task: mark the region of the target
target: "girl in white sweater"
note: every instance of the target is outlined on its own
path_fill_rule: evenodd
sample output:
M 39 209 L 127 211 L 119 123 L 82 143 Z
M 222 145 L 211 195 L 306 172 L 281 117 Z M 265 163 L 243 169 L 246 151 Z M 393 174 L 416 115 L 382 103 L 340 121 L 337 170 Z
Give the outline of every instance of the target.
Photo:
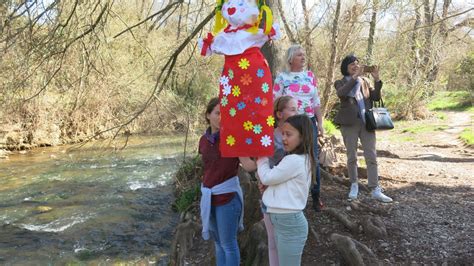
M 266 207 L 274 227 L 274 234 L 278 252 L 279 266 L 296 265 L 300 265 L 304 246 L 307 239 L 308 231 L 308 224 L 303 212 L 307 202 L 310 186 L 315 177 L 315 161 L 313 149 L 313 131 L 311 120 L 305 115 L 297 115 L 288 118 L 283 125 L 282 129 L 283 143 L 284 150 L 288 154 L 274 167 L 270 169 L 269 159 L 266 157 L 259 158 L 257 162 L 259 179 L 262 184 L 268 186 L 263 194 L 262 200 Z

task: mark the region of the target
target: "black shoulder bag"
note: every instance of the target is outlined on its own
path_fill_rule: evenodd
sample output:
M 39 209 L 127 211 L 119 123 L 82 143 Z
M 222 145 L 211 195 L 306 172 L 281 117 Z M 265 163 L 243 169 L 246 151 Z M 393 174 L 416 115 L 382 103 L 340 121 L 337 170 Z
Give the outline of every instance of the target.
M 372 108 L 365 112 L 366 124 L 366 129 L 370 131 L 375 130 L 389 130 L 394 128 L 394 126 L 388 110 L 384 106 L 383 101 L 381 97 L 380 101 L 372 101 Z

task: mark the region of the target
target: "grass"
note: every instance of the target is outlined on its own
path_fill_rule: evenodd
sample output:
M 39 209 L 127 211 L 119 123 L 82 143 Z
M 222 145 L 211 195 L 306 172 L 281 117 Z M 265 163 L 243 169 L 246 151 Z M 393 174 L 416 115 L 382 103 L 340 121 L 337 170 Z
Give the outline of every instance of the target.
M 467 128 L 463 130 L 460 136 L 461 140 L 465 143 L 470 146 L 473 146 L 474 144 L 474 134 L 472 128 Z
M 410 127 L 405 128 L 400 132 L 405 133 L 409 133 L 414 134 L 430 132 L 435 131 L 439 131 L 444 130 L 448 128 L 448 126 L 444 125 L 431 125 L 427 124 L 429 125 L 418 125 Z
M 470 91 L 444 91 L 442 92 L 438 92 L 435 96 L 429 103 L 427 106 L 429 110 L 434 111 L 444 110 L 451 111 L 461 111 L 472 110 L 472 97 Z
M 437 112 L 436 115 L 437 118 L 441 120 L 445 120 L 447 119 L 447 115 L 445 113 L 441 113 Z

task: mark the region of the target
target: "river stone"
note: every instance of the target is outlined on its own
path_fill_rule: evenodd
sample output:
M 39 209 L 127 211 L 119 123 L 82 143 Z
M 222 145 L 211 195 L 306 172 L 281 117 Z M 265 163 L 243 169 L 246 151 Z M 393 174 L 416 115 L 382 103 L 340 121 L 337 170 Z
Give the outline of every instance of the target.
M 8 157 L 9 152 L 5 150 L 1 149 L 0 150 L 0 159 L 7 159 Z
M 35 211 L 38 213 L 44 213 L 49 212 L 53 210 L 53 208 L 48 206 L 39 206 L 35 208 Z

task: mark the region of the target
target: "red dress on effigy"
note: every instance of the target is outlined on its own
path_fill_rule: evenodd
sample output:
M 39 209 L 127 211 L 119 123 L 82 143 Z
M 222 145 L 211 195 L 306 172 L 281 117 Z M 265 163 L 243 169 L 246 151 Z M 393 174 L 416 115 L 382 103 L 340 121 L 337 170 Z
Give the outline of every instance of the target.
M 272 76 L 267 62 L 258 47 L 252 47 L 237 55 L 226 55 L 224 67 L 220 80 L 220 90 L 219 94 L 221 115 L 220 141 L 220 150 L 223 157 L 251 156 L 253 157 L 273 155 L 274 150 L 273 145 L 273 132 L 275 120 L 273 116 L 273 105 Z

